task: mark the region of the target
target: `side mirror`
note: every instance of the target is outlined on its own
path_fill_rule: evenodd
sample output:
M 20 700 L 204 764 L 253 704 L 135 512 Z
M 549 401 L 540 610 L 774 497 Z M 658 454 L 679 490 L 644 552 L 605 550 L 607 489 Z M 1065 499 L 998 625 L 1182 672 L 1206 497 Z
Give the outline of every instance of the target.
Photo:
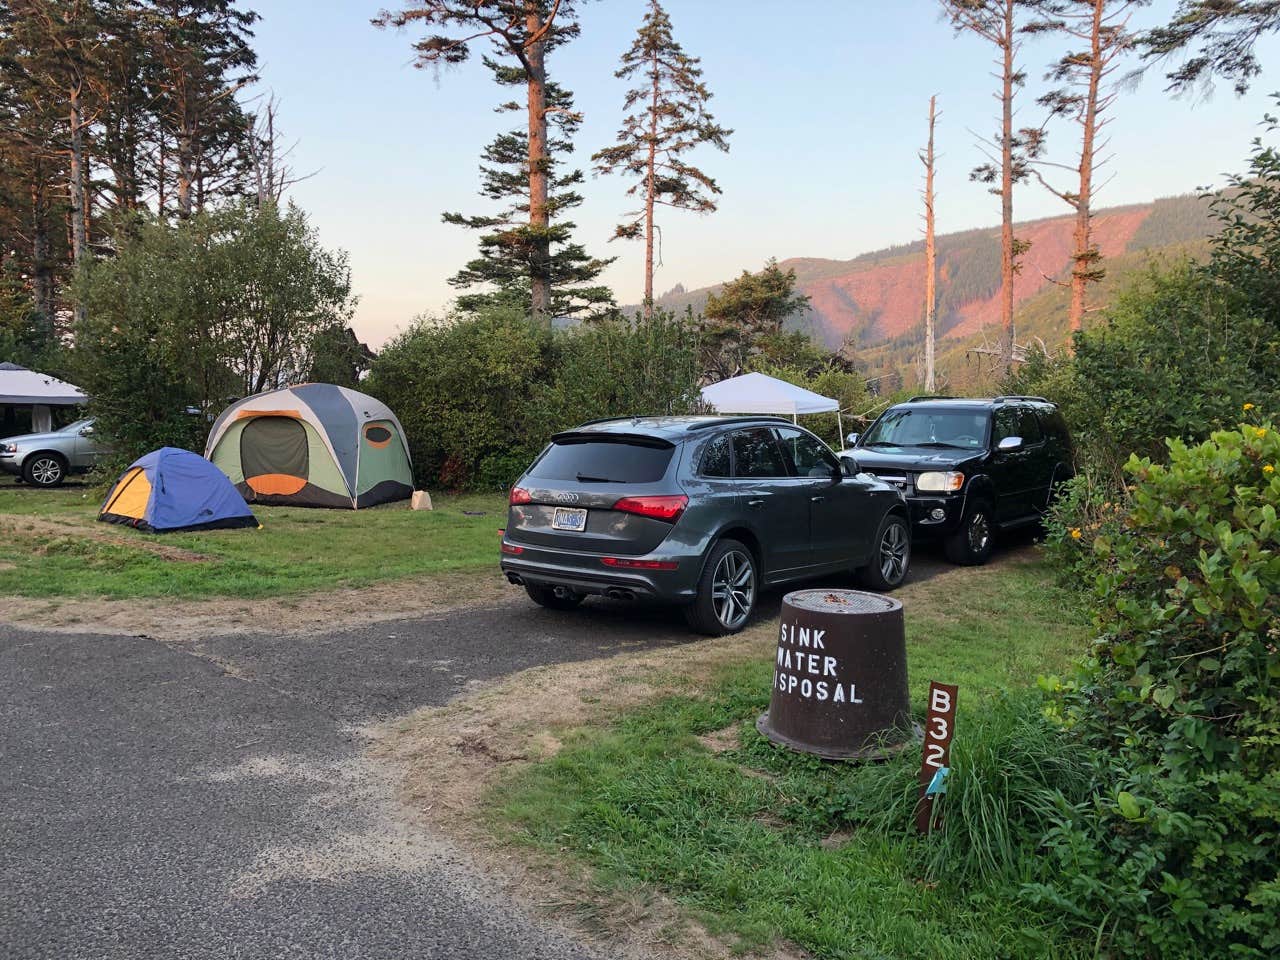
M 855 476 L 861 472 L 860 466 L 854 457 L 846 454 L 840 457 L 842 476 L 851 477 Z
M 846 438 L 846 443 L 851 447 L 856 446 L 861 434 L 855 432 L 850 432 Z
M 1001 452 L 1013 452 L 1022 448 L 1023 444 L 1023 439 L 1019 436 L 1011 436 L 1001 439 L 997 446 L 997 450 Z
M 94 432 L 93 427 L 89 426 L 85 426 L 79 431 L 79 435 L 83 437 L 91 436 Z

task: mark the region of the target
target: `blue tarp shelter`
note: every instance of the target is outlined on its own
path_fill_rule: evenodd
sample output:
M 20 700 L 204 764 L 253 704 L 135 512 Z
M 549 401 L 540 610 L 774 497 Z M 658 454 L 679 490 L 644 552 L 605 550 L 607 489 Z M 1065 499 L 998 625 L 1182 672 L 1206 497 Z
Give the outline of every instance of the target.
M 163 447 L 136 460 L 120 477 L 103 503 L 98 520 L 131 526 L 149 532 L 165 532 L 260 526 L 244 499 L 227 477 L 209 461 L 195 453 L 179 448 Z

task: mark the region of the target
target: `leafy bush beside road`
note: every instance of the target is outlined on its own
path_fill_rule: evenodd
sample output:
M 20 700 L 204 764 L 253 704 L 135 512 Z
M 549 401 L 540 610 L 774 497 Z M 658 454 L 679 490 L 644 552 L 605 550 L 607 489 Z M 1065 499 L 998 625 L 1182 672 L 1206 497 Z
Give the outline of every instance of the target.
M 685 323 L 659 312 L 650 320 L 606 321 L 555 332 L 530 322 L 519 308 L 496 307 L 448 322 L 422 320 L 383 348 L 362 388 L 395 409 L 408 436 L 419 485 L 478 490 L 496 490 L 513 483 L 554 432 L 600 417 L 691 412 L 698 400 L 695 335 Z
M 1038 892 L 1097 929 L 1121 956 L 1274 957 L 1280 949 L 1280 881 L 1275 853 L 1280 847 L 1280 581 L 1280 435 L 1270 421 L 1218 432 L 1197 447 L 1171 439 L 1167 465 L 1133 457 L 1125 468 L 1133 485 L 1128 517 L 1116 529 L 1092 539 L 1101 567 L 1097 590 L 1099 636 L 1079 678 L 1063 684 L 1062 717 L 1079 741 L 1106 758 L 1098 770 L 1104 786 L 1095 801 L 1076 807 L 1046 838 L 1059 880 Z

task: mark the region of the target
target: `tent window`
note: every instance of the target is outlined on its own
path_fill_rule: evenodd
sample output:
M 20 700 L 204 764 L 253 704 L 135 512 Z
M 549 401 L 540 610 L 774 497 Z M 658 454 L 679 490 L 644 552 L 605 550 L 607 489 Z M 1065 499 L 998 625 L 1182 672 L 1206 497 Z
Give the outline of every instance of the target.
M 301 422 L 290 417 L 266 416 L 256 418 L 246 425 L 241 434 L 241 458 L 242 470 L 246 479 L 266 475 L 280 475 L 304 479 L 308 477 L 309 461 L 308 442 L 305 428 Z
M 365 439 L 373 446 L 377 448 L 382 448 L 387 446 L 390 442 L 392 438 L 392 434 L 390 430 L 383 426 L 378 424 L 370 424 L 365 426 L 364 431 Z

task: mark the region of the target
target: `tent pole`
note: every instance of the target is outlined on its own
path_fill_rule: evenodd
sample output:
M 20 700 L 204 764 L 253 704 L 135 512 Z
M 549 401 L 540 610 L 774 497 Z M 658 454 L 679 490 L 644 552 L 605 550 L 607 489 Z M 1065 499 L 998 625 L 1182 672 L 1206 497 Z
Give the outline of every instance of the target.
M 838 438 L 837 449 L 843 448 L 845 441 L 845 435 L 842 423 L 842 413 L 838 408 L 837 412 L 838 428 Z
M 793 424 L 798 424 L 797 415 L 793 410 Z

